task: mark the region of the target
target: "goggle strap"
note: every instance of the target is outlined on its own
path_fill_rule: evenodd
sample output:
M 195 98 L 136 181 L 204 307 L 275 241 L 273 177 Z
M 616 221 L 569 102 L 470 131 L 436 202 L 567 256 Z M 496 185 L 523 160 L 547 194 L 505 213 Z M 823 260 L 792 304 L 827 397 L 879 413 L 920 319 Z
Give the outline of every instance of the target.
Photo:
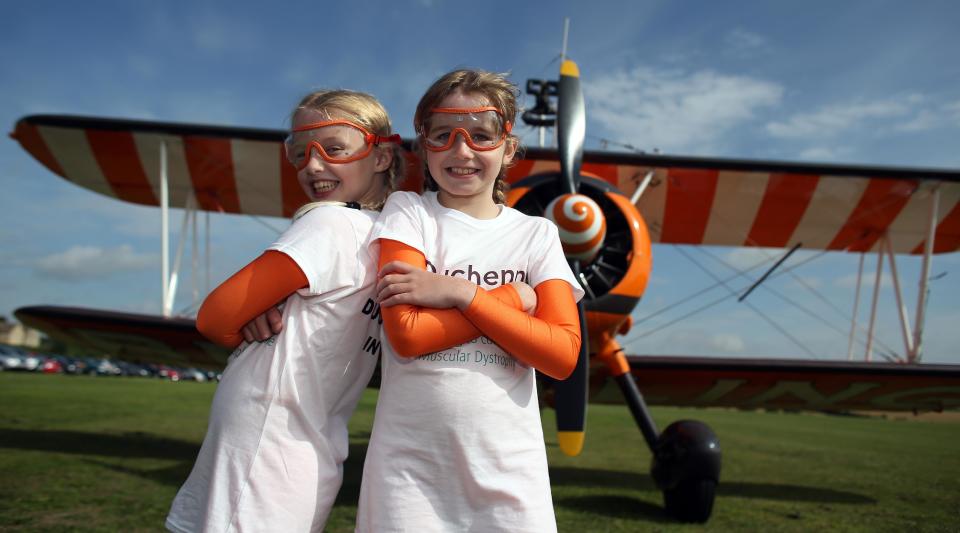
M 435 113 L 460 114 L 479 113 L 489 111 L 493 111 L 502 116 L 504 115 L 498 108 L 491 106 L 484 106 L 486 107 L 468 108 L 433 108 L 429 111 Z
M 292 129 L 291 132 L 297 132 L 306 131 L 332 125 L 345 125 L 353 127 L 361 131 L 366 135 L 370 135 L 370 132 L 360 125 L 347 120 L 332 120 L 328 121 L 324 121 L 303 125 Z
M 380 143 L 389 143 L 402 144 L 402 139 L 399 134 L 393 134 L 389 136 L 381 136 L 370 133 L 366 137 L 366 142 L 375 146 L 379 146 Z

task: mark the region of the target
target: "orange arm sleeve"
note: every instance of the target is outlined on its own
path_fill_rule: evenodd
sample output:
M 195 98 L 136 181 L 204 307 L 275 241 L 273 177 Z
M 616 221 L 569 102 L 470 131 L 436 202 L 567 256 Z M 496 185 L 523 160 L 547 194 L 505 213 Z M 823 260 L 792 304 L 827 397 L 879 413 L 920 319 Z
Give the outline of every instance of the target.
M 270 250 L 265 252 L 259 257 L 224 282 L 208 295 L 198 312 L 196 323 L 197 330 L 214 343 L 233 349 L 243 341 L 241 330 L 251 320 L 284 300 L 295 291 L 309 285 L 307 278 L 295 261 L 284 253 Z
M 538 298 L 537 310 L 533 316 L 501 304 L 483 291 L 478 291 L 464 315 L 488 337 L 517 359 L 556 379 L 564 379 L 570 375 L 576 365 L 581 343 L 579 316 L 570 286 L 566 281 L 554 279 L 545 281 L 535 287 Z
M 385 333 L 396 353 L 403 357 L 415 357 L 461 344 L 483 334 L 457 309 L 437 309 L 406 305 L 396 305 L 381 309 Z M 426 260 L 421 252 L 401 242 L 387 239 L 380 239 L 381 248 L 379 264 L 380 268 L 392 261 L 402 261 L 420 269 L 426 269 Z M 488 292 L 479 288 L 477 292 L 483 292 L 503 307 L 513 309 L 520 313 L 522 304 L 516 291 L 512 286 L 504 285 Z

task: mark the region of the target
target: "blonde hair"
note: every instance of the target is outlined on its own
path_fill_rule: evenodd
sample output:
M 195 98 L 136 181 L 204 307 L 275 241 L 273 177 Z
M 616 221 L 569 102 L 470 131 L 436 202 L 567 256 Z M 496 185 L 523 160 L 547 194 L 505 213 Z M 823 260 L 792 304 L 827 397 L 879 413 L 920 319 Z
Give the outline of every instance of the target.
M 417 106 L 414 118 L 414 125 L 418 134 L 417 153 L 422 163 L 424 179 L 424 190 L 438 191 L 438 186 L 427 168 L 425 151 L 422 145 L 425 124 L 431 114 L 431 110 L 436 107 L 448 96 L 458 91 L 464 94 L 475 94 L 484 97 L 490 105 L 497 108 L 502 114 L 505 122 L 516 123 L 518 88 L 508 80 L 505 74 L 473 69 L 461 69 L 447 73 L 432 84 L 423 96 Z M 505 180 L 508 165 L 502 165 L 500 172 L 496 179 L 493 189 L 493 198 L 496 203 L 504 203 L 508 186 Z M 510 133 L 505 141 L 511 144 L 518 150 L 511 164 L 519 159 L 519 138 Z
M 372 133 L 385 137 L 392 135 L 392 125 L 387 111 L 375 97 L 366 93 L 342 89 L 325 89 L 315 91 L 304 96 L 290 114 L 291 124 L 297 113 L 303 110 L 314 110 L 352 120 Z M 399 144 L 387 143 L 377 148 L 392 150 L 392 163 L 386 171 L 378 173 L 384 176 L 385 193 L 379 202 L 361 207 L 379 211 L 383 206 L 388 195 L 396 190 L 399 183 L 403 178 L 406 164 Z M 310 205 L 306 204 L 298 210 L 298 214 Z

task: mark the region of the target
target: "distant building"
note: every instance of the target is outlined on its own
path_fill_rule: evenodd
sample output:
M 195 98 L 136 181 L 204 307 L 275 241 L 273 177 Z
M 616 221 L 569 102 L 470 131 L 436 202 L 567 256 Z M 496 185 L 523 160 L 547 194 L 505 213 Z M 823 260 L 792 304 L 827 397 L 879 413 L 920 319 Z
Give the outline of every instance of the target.
M 10 322 L 4 317 L 0 317 L 0 343 L 31 348 L 38 348 L 41 342 L 41 333 L 37 330 L 30 328 L 24 326 L 18 322 Z

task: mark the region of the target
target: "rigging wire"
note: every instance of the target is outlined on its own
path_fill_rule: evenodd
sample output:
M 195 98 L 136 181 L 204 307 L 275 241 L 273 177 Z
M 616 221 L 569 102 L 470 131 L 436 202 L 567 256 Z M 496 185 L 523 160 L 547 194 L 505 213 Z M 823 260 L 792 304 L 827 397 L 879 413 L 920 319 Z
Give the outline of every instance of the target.
M 800 341 L 792 335 L 784 328 L 771 318 L 758 309 L 752 302 L 741 300 L 739 302 L 744 304 L 758 315 L 771 326 L 804 351 L 813 358 L 819 358 L 813 351 L 809 349 Z M 739 291 L 732 289 L 726 282 L 720 281 L 719 277 L 695 259 L 689 253 L 678 247 L 677 251 L 706 274 L 723 285 L 729 292 L 731 296 L 737 296 Z
M 708 286 L 685 297 L 671 304 L 660 308 L 633 322 L 634 326 L 638 325 L 646 321 L 656 317 L 667 311 L 685 303 L 720 286 L 722 282 L 717 282 L 712 285 Z M 771 258 L 767 258 L 747 268 L 744 273 L 758 268 L 771 261 Z M 739 275 L 732 275 L 722 281 L 733 281 Z
M 818 314 L 810 310 L 793 300 L 774 288 L 767 285 L 760 286 L 770 293 L 776 296 L 788 304 L 793 306 L 805 314 L 830 328 L 845 337 L 848 333 Z M 702 247 L 697 247 L 698 251 L 731 270 L 739 273 L 739 269 Z M 895 351 L 878 339 L 874 340 L 883 348 L 889 352 L 896 354 Z M 866 346 L 866 341 L 859 338 L 857 340 L 861 346 Z M 739 275 L 749 280 L 750 279 L 745 273 L 740 272 Z M 799 276 L 791 273 L 792 278 L 799 280 Z M 804 286 L 813 289 L 804 282 Z
M 710 308 L 732 297 L 731 295 L 725 295 L 678 318 L 660 325 L 641 333 L 633 335 L 629 335 L 624 339 L 623 344 L 635 341 L 653 334 Z M 828 250 L 823 250 L 807 258 L 788 268 L 779 271 L 771 276 L 770 279 L 774 279 L 810 262 L 824 255 Z M 649 315 L 638 321 L 633 322 L 635 325 L 639 323 L 650 319 L 657 315 L 660 311 L 674 307 L 681 302 L 678 302 Z M 754 269 L 771 260 L 771 257 L 748 268 L 745 272 Z M 696 296 L 712 289 L 720 285 L 716 283 L 707 289 L 699 291 Z M 684 299 L 684 301 L 688 301 L 696 295 L 691 296 Z M 729 280 L 737 276 L 732 276 Z
M 612 140 L 604 137 L 588 134 L 585 137 L 598 141 L 600 144 L 602 149 L 606 149 L 610 145 L 611 145 L 623 148 L 639 154 L 647 154 L 649 153 L 656 154 L 660 153 L 659 149 L 654 148 L 654 149 L 648 152 L 631 144 Z

